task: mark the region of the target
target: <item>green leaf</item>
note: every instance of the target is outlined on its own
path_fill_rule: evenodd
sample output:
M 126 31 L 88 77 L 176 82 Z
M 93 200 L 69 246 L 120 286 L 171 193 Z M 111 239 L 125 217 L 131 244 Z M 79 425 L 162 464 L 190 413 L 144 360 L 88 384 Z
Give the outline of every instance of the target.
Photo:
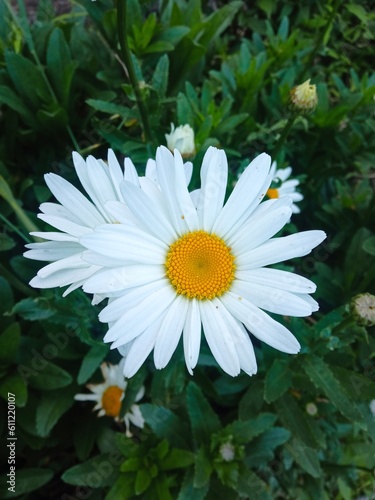
M 109 352 L 109 347 L 106 343 L 102 345 L 93 345 L 90 349 L 86 355 L 83 360 L 77 377 L 77 381 L 80 385 L 85 383 L 97 369 L 103 360 Z
M 259 467 L 260 464 L 265 464 L 273 459 L 275 447 L 276 448 L 287 441 L 291 435 L 290 431 L 281 427 L 272 427 L 253 440 L 249 446 L 247 455 L 245 461 L 250 467 Z
M 144 404 L 139 406 L 145 421 L 158 437 L 167 439 L 170 443 L 179 448 L 188 449 L 192 446 L 189 441 L 189 429 L 185 422 L 184 422 L 170 410 L 165 408 L 150 404 Z
M 9 75 L 16 89 L 26 103 L 35 109 L 39 108 L 41 104 L 51 102 L 52 98 L 47 87 L 40 70 L 30 61 L 21 55 L 10 51 L 5 51 L 5 59 Z
M 146 469 L 139 469 L 136 475 L 135 486 L 135 493 L 136 495 L 140 495 L 146 491 L 151 483 L 152 479 L 151 475 L 149 473 Z
M 94 488 L 101 488 L 107 486 L 112 486 L 116 480 L 118 475 L 118 457 L 115 457 L 113 453 L 105 453 L 97 456 L 81 464 L 74 466 L 63 473 L 61 479 L 66 483 L 77 486 L 88 486 Z
M 121 498 L 131 498 L 134 493 L 134 476 L 127 474 L 120 474 L 119 476 L 105 498 L 105 500 L 118 500 Z
M 241 420 L 246 420 L 250 419 L 259 413 L 260 408 L 261 408 L 263 403 L 264 385 L 263 381 L 259 380 L 251 380 L 250 384 L 248 389 L 242 398 L 239 405 L 239 416 Z
M 239 475 L 236 487 L 236 491 L 241 495 L 252 500 L 271 500 L 273 498 L 267 490 L 266 484 L 253 472 L 241 464 L 239 471 Z
M 372 236 L 364 241 L 362 245 L 362 248 L 363 250 L 371 255 L 375 255 L 375 236 Z
M 56 313 L 56 310 L 52 308 L 47 299 L 41 297 L 36 298 L 27 298 L 22 300 L 15 305 L 9 314 L 10 315 L 17 314 L 24 319 L 31 321 L 41 320 L 50 318 L 52 316 Z
M 169 61 L 168 57 L 165 53 L 159 60 L 152 78 L 152 82 L 151 84 L 158 94 L 160 99 L 164 98 L 166 94 L 168 84 L 169 66 Z
M 27 125 L 33 128 L 36 126 L 36 122 L 35 118 L 33 114 L 25 102 L 11 89 L 3 85 L 0 85 L 0 103 L 4 104 L 15 111 L 19 113 L 26 125 Z
M 56 27 L 52 32 L 49 38 L 47 49 L 47 59 L 48 71 L 60 102 L 65 106 L 68 104 L 68 101 L 70 89 L 77 63 L 72 61 L 69 47 L 64 37 L 62 30 Z
M 197 444 L 201 444 L 205 443 L 209 446 L 210 440 L 212 434 L 218 432 L 221 428 L 220 422 L 217 416 L 211 407 L 198 386 L 192 382 L 190 382 L 187 388 L 186 394 L 187 408 L 189 415 L 194 439 Z
M 188 469 L 185 474 L 183 482 L 177 500 L 192 500 L 190 499 L 199 500 L 204 500 L 208 491 L 209 483 L 207 485 L 200 488 L 195 488 L 193 482 L 194 478 L 194 474 L 192 470 Z
M 288 390 L 292 383 L 292 372 L 290 369 L 290 364 L 288 360 L 284 360 L 276 359 L 273 364 L 271 368 L 267 372 L 265 380 L 265 386 L 264 397 L 267 402 L 271 403 L 276 400 L 280 397 Z
M 293 435 L 306 445 L 311 447 L 315 447 L 319 446 L 311 430 L 306 416 L 302 411 L 291 395 L 287 394 L 278 399 L 276 409 L 280 416 L 281 420 L 286 428 L 290 430 Z
M 213 467 L 211 463 L 210 458 L 207 453 L 207 450 L 202 446 L 198 451 L 195 457 L 194 472 L 194 480 L 193 484 L 194 488 L 204 488 L 208 483 L 213 470 Z
M 8 401 L 8 394 L 14 395 L 15 399 L 15 407 L 23 407 L 26 405 L 28 392 L 27 393 L 27 388 L 22 378 L 19 374 L 11 374 L 0 381 L 0 396 L 6 401 Z
M 160 469 L 163 470 L 169 470 L 188 467 L 190 465 L 194 462 L 194 457 L 193 453 L 189 452 L 189 451 L 172 448 L 165 459 L 161 462 Z
M 9 490 L 9 484 L 5 483 L 8 478 L 3 473 L 0 483 L 0 494 L 1 498 L 10 498 L 32 492 L 40 488 L 51 480 L 53 476 L 53 471 L 48 469 L 40 468 L 17 469 L 16 472 L 16 481 L 15 492 Z
M 101 419 L 97 418 L 92 412 L 90 415 L 86 415 L 82 414 L 80 420 L 75 423 L 73 438 L 74 443 L 77 455 L 80 461 L 86 460 L 90 454 L 94 445 L 98 435 L 104 424 Z
M 240 443 L 247 443 L 270 427 L 276 422 L 277 416 L 273 414 L 269 413 L 262 413 L 257 418 L 244 421 L 235 421 L 230 424 L 225 428 L 225 432 L 233 436 L 234 440 Z
M 43 367 L 39 370 L 33 370 L 33 373 L 29 377 L 29 384 L 33 387 L 42 390 L 50 391 L 67 386 L 73 381 L 72 376 L 68 372 L 56 365 L 43 359 L 44 363 Z
M 6 234 L 4 233 L 0 233 L 0 251 L 6 251 L 11 249 L 16 245 L 15 240 Z
M 8 282 L 4 277 L 0 276 L 0 295 L 1 299 L 0 304 L 0 315 L 2 316 L 4 312 L 8 311 L 9 310 L 13 307 L 14 299 L 13 292 L 11 287 Z
M 351 401 L 345 392 L 344 392 L 340 383 L 334 376 L 327 364 L 319 357 L 314 355 L 311 355 L 306 357 L 302 365 L 310 379 L 317 388 L 323 391 L 330 401 L 344 416 L 350 420 L 358 422 L 362 422 L 363 419 L 359 410 L 352 400 Z
M 40 403 L 37 409 L 36 418 L 36 427 L 38 435 L 42 437 L 48 436 L 50 432 L 64 413 L 72 406 L 74 402 L 75 388 L 69 388 L 70 390 L 65 389 L 60 391 L 57 399 L 55 392 L 49 392 L 43 393 Z
M 4 364 L 13 363 L 17 354 L 20 340 L 20 328 L 18 323 L 13 323 L 5 329 L 3 333 L 0 336 L 0 363 Z
M 137 118 L 137 114 L 131 109 L 116 103 L 93 99 L 88 99 L 86 103 L 95 109 L 95 110 L 99 111 L 113 115 L 118 115 L 122 118 L 126 120 L 133 118 Z
M 294 438 L 284 446 L 295 460 L 307 473 L 316 478 L 320 477 L 322 473 L 318 456 L 317 451 L 305 445 L 299 438 Z

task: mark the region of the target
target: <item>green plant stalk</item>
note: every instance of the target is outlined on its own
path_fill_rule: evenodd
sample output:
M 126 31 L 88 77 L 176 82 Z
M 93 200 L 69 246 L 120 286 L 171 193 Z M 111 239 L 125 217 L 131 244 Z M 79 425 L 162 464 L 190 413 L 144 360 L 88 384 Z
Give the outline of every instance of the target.
M 324 30 L 320 34 L 318 39 L 313 49 L 310 53 L 307 61 L 302 71 L 299 75 L 297 79 L 302 84 L 306 75 L 310 70 L 314 59 L 316 54 L 320 48 L 324 40 L 331 29 L 331 27 L 339 6 L 342 0 L 336 0 L 333 6 L 326 25 Z M 273 152 L 273 158 L 276 158 L 281 148 L 285 142 L 288 135 L 292 128 L 298 113 L 294 113 L 288 120 L 284 129 L 278 141 L 277 142 Z
M 21 230 L 20 230 L 10 221 L 2 214 L 0 212 L 0 219 L 7 225 L 15 232 L 27 243 L 31 243 L 32 241 L 32 240 L 23 234 Z
M 332 24 L 335 17 L 340 4 L 342 0 L 336 0 L 333 5 L 332 10 L 328 18 L 328 20 L 324 30 L 320 34 L 314 47 L 310 53 L 307 61 L 302 71 L 298 76 L 298 81 L 302 83 L 307 74 L 311 69 L 316 54 L 321 47 L 327 35 L 331 29 Z
M 130 82 L 134 92 L 143 125 L 144 137 L 146 142 L 148 143 L 152 140 L 152 135 L 148 119 L 147 110 L 144 103 L 137 78 L 135 72 L 127 40 L 127 14 L 126 10 L 127 4 L 127 0 L 118 0 L 117 5 L 117 22 L 118 34 L 121 51 L 122 56 L 127 69 Z
M 276 159 L 277 156 L 287 137 L 292 128 L 296 118 L 297 118 L 297 113 L 293 113 L 289 118 L 277 142 L 273 151 L 272 156 L 273 159 Z

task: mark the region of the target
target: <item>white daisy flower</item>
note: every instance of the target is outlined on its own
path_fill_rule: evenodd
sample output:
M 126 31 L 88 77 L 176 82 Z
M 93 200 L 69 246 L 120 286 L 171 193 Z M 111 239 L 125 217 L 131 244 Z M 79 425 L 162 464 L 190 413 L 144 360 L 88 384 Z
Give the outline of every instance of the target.
M 270 240 L 290 219 L 292 202 L 288 197 L 260 203 L 271 183 L 270 158 L 267 154 L 260 155 L 248 166 L 225 204 L 228 169 L 225 151 L 210 147 L 204 157 L 201 172 L 201 187 L 196 207 L 187 189 L 181 156 L 176 149 L 173 156 L 164 146 L 157 149 L 156 165 L 160 189 L 147 194 L 134 184 L 125 181 L 121 186 L 128 207 L 138 221 L 138 225 L 103 225 L 81 237 L 81 243 L 92 251 L 83 257 L 104 267 L 96 276 L 95 291 L 102 294 L 109 293 L 119 265 L 129 270 L 120 296 L 113 298 L 100 314 L 99 319 L 110 324 L 104 340 L 126 355 L 124 374 L 129 377 L 135 374 L 153 349 L 156 369 L 164 368 L 169 362 L 182 334 L 186 365 L 190 373 L 197 364 L 201 339 L 201 326 L 212 353 L 223 370 L 234 377 L 242 370 L 251 375 L 258 371 L 250 334 L 285 353 L 297 353 L 301 346 L 288 329 L 270 317 L 263 310 L 282 315 L 307 316 L 318 309 L 318 304 L 308 295 L 316 290 L 314 283 L 293 273 L 264 267 L 289 259 L 306 255 L 326 237 L 324 231 L 308 231 Z
M 38 217 L 58 230 L 54 232 L 33 232 L 32 235 L 49 241 L 28 244 L 25 246 L 31 250 L 24 253 L 25 257 L 36 260 L 52 262 L 42 268 L 30 282 L 31 286 L 38 288 L 46 288 L 71 286 L 64 292 L 64 296 L 76 289 L 84 285 L 87 279 L 95 274 L 102 267 L 95 263 L 91 264 L 82 259 L 82 254 L 87 250 L 80 242 L 80 237 L 91 232 L 96 225 L 123 223 L 131 225 L 138 222 L 126 208 L 120 185 L 124 180 L 133 184 L 138 187 L 142 186 L 147 191 L 150 187 L 150 181 L 157 184 L 155 160 L 148 160 L 146 167 L 146 178 L 139 178 L 132 162 L 129 158 L 125 159 L 123 172 L 112 150 L 108 150 L 108 165 L 103 161 L 90 156 L 85 160 L 77 153 L 73 151 L 73 159 L 75 170 L 82 185 L 90 199 L 85 196 L 70 183 L 63 178 L 53 173 L 45 174 L 45 180 L 50 190 L 59 203 L 42 203 Z M 192 164 L 188 162 L 184 165 L 187 184 L 191 181 Z M 97 296 L 94 301 L 99 301 L 101 297 Z
M 104 380 L 102 384 L 87 384 L 87 387 L 93 394 L 76 394 L 75 399 L 79 401 L 95 401 L 96 404 L 92 411 L 99 410 L 98 417 L 105 416 L 113 417 L 116 421 L 120 421 L 119 415 L 120 415 L 121 404 L 124 397 L 127 386 L 127 382 L 124 377 L 123 372 L 123 359 L 119 365 L 113 365 L 109 363 L 102 363 L 101 370 Z M 123 418 L 126 428 L 126 435 L 131 438 L 130 424 L 140 428 L 144 428 L 144 420 L 142 414 L 138 405 L 133 404 L 130 409 Z M 135 402 L 137 402 L 144 396 L 145 388 L 142 386 L 136 395 Z
M 300 209 L 295 203 L 303 200 L 303 195 L 296 190 L 296 188 L 300 183 L 300 181 L 296 179 L 289 179 L 292 172 L 292 168 L 290 166 L 283 169 L 277 169 L 277 163 L 274 161 L 271 166 L 270 176 L 272 176 L 272 180 L 276 187 L 271 187 L 267 190 L 267 194 L 268 198 L 272 199 L 281 198 L 286 196 L 290 197 L 293 202 L 291 207 L 292 209 L 292 213 L 300 213 Z

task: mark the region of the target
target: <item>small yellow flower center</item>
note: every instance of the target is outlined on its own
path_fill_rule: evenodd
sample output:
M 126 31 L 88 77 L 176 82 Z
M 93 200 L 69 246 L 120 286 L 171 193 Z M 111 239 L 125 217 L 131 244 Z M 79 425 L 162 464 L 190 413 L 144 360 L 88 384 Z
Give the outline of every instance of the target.
M 102 408 L 104 409 L 107 416 L 115 417 L 119 416 L 120 412 L 122 395 L 124 391 L 117 386 L 110 386 L 103 392 L 102 399 Z
M 235 266 L 234 261 L 234 257 L 231 252 L 231 248 L 227 246 L 223 240 L 214 234 L 210 234 L 202 230 L 186 233 L 171 245 L 167 254 L 165 265 L 167 276 L 178 293 L 191 299 L 196 298 L 201 300 L 206 299 L 212 299 L 221 295 L 229 289 L 234 277 Z
M 269 188 L 266 194 L 271 199 L 279 198 L 279 196 L 278 189 L 274 188 L 270 188 L 270 190 Z

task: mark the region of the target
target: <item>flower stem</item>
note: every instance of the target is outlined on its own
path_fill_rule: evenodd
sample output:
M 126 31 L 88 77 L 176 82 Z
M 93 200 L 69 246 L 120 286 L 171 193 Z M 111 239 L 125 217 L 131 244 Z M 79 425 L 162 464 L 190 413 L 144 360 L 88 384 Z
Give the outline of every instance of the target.
M 297 115 L 298 114 L 294 113 L 289 118 L 276 144 L 272 154 L 272 159 L 276 159 L 277 156 L 287 137 L 289 133 L 292 128 Z
M 342 0 L 336 0 L 333 4 L 332 9 L 329 16 L 324 30 L 322 30 L 312 50 L 309 55 L 308 59 L 302 71 L 298 76 L 297 80 L 302 83 L 307 73 L 311 71 L 311 69 L 314 65 L 314 59 L 318 51 L 321 47 L 325 40 L 325 44 L 327 44 L 332 26 L 332 24 L 340 4 Z M 328 37 L 327 41 L 325 39 Z
M 122 56 L 128 72 L 129 79 L 133 89 L 143 125 L 144 137 L 147 143 L 151 141 L 152 136 L 148 118 L 147 112 L 136 75 L 127 40 L 127 14 L 126 10 L 127 4 L 127 0 L 118 0 L 117 5 L 117 20 L 118 34 L 121 51 Z

